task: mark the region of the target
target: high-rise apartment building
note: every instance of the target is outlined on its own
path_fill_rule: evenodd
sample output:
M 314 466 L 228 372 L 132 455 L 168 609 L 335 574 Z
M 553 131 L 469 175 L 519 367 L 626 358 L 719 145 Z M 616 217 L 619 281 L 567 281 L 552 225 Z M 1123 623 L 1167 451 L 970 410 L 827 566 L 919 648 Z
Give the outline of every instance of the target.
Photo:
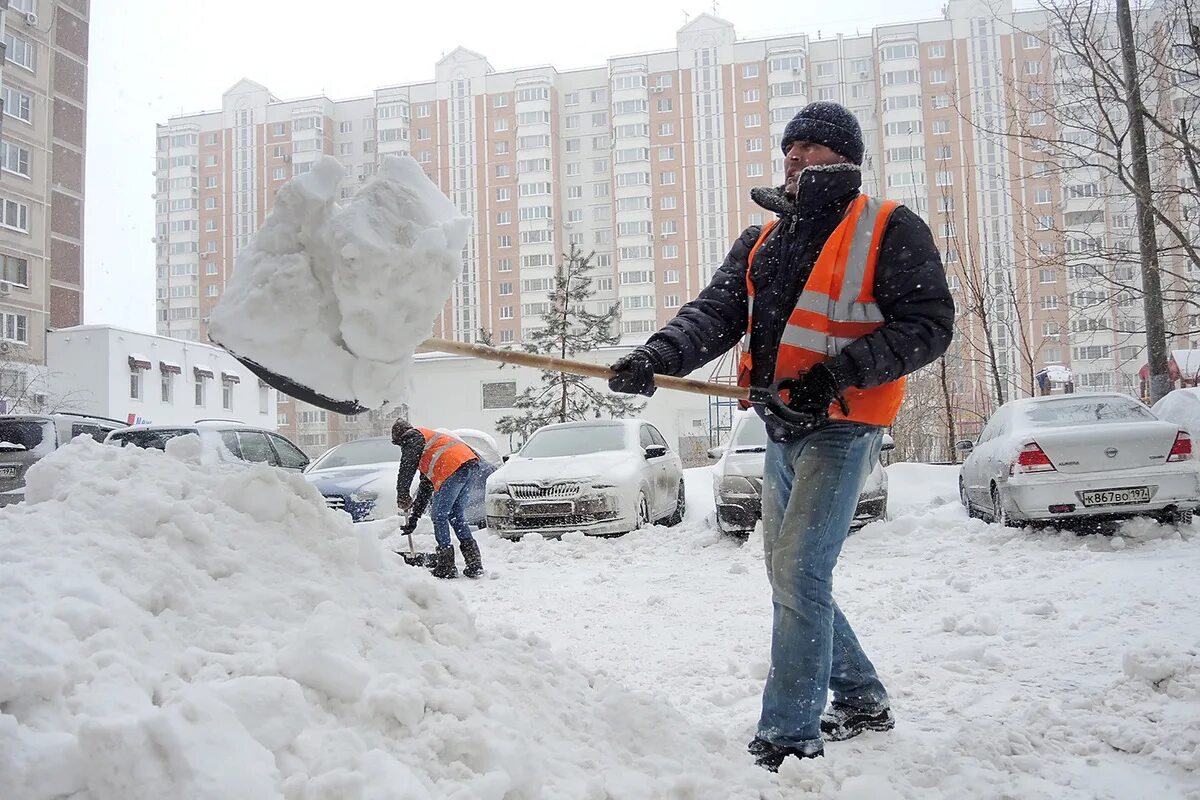
M 1013 138 L 1013 124 L 1042 125 L 1028 101 L 1061 65 L 1051 58 L 1043 17 L 982 0 L 950 0 L 942 19 L 881 26 L 862 36 L 816 39 L 806 33 L 739 41 L 731 24 L 705 13 L 678 30 L 675 50 L 611 57 L 604 66 L 561 72 L 549 66 L 496 72 L 482 55 L 459 48 L 437 63 L 433 80 L 380 88 L 368 97 L 340 101 L 319 97 L 281 102 L 258 84 L 243 80 L 223 95 L 222 110 L 176 117 L 159 127 L 156 224 L 159 333 L 200 339 L 239 251 L 264 218 L 280 185 L 327 154 L 340 159 L 347 171 L 340 194 L 349 199 L 387 154 L 410 154 L 475 225 L 464 254 L 463 274 L 434 334 L 471 341 L 484 328 L 500 345 L 521 342 L 523 332 L 539 323 L 561 254 L 572 244 L 594 254 L 597 308 L 619 303 L 623 340 L 639 343 L 704 287 L 738 233 L 767 217 L 748 197 L 751 187 L 781 182 L 783 166 L 779 144 L 786 123 L 810 100 L 836 100 L 856 113 L 865 135 L 864 191 L 904 201 L 928 221 L 943 253 L 962 319 L 952 353 L 951 390 L 962 405 L 987 413 L 999 381 L 1009 397 L 1033 391 L 1034 373 L 1049 363 L 1075 367 L 1080 387 L 1135 390 L 1145 343 L 1130 335 L 1141 308 L 1122 294 L 1104 295 L 1102 326 L 1072 311 L 1072 306 L 1094 306 L 1096 270 L 1083 264 L 1087 248 L 1074 232 L 1083 224 L 1093 237 L 1129 238 L 1128 198 L 1098 189 L 1099 176 L 1048 168 L 1034 138 Z M 309 448 L 355 438 L 358 423 L 304 408 L 281 406 L 281 425 Z
M 89 0 L 9 0 L 0 3 L 0 30 L 3 40 L 3 57 L 0 61 L 0 356 L 0 404 L 8 408 L 36 409 L 42 393 L 33 386 L 36 365 L 45 365 L 45 331 L 82 322 L 84 161 L 89 17 Z

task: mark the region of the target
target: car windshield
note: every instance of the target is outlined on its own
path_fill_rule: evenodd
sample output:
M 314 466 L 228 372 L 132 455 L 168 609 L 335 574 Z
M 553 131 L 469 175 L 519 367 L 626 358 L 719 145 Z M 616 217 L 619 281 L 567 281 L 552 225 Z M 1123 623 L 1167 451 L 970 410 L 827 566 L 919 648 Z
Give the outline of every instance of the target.
M 1033 404 L 1025 410 L 1024 419 L 1028 427 L 1053 427 L 1088 424 L 1099 422 L 1126 422 L 1154 420 L 1154 416 L 1148 409 L 1129 399 L 1109 397 L 1095 398 L 1080 397 L 1067 400 L 1058 400 L 1050 402 Z
M 526 458 L 542 458 L 585 455 L 598 452 L 623 450 L 625 446 L 625 427 L 621 425 L 597 425 L 565 428 L 544 429 L 535 433 L 519 452 L 520 456 Z
M 731 449 L 735 451 L 754 451 L 765 450 L 768 441 L 765 424 L 757 414 L 744 418 L 737 430 L 733 440 Z
M 53 423 L 47 420 L 25 419 L 1 419 L 0 424 L 0 451 L 32 451 L 45 441 L 53 446 L 54 438 Z
M 398 462 L 401 457 L 401 448 L 386 439 L 374 439 L 349 442 L 335 447 L 320 457 L 309 470 L 315 471 L 367 464 Z
M 121 446 L 133 446 L 150 449 L 165 450 L 166 443 L 171 439 L 188 434 L 199 434 L 195 428 L 179 428 L 177 429 L 131 430 L 113 432 L 108 441 Z

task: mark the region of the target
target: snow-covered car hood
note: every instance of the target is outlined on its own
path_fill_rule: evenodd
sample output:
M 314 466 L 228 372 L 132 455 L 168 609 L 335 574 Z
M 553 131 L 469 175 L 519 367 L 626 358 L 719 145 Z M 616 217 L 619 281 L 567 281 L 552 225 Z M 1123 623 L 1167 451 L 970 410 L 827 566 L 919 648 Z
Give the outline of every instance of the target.
M 489 486 L 502 483 L 519 482 L 544 482 L 578 480 L 600 476 L 608 480 L 618 480 L 635 472 L 638 465 L 638 455 L 627 451 L 610 451 L 579 456 L 541 458 L 531 459 L 514 456 L 488 479 Z
M 765 452 L 745 451 L 743 452 L 727 452 L 724 456 L 716 471 L 723 476 L 736 476 L 761 478 L 764 470 Z
M 354 492 L 367 487 L 367 485 L 386 475 L 390 475 L 393 486 L 398 470 L 398 463 L 381 463 L 379 464 L 356 465 L 319 470 L 304 474 L 305 479 L 317 486 L 322 491 Z

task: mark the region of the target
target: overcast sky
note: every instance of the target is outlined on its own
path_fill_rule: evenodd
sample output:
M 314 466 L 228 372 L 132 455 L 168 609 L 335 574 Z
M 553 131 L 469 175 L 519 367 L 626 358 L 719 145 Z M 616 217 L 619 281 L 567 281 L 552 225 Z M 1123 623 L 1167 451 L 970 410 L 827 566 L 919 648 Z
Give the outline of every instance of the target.
M 205 0 L 93 0 L 90 44 L 85 247 L 85 321 L 154 331 L 153 173 L 155 124 L 177 114 L 219 108 L 221 94 L 243 76 L 263 84 L 282 100 L 323 93 L 333 98 L 363 96 L 381 85 L 431 80 L 437 59 L 460 45 L 483 54 L 497 71 L 549 63 L 560 69 L 603 65 L 609 56 L 675 48 L 675 34 L 687 14 L 714 13 L 714 4 L 605 0 L 601 2 L 419 2 L 415 0 Z M 770 2 L 764 0 L 717 3 L 715 13 L 734 24 L 739 39 L 796 33 L 866 33 L 874 25 L 939 17 L 943 0 L 863 0 Z

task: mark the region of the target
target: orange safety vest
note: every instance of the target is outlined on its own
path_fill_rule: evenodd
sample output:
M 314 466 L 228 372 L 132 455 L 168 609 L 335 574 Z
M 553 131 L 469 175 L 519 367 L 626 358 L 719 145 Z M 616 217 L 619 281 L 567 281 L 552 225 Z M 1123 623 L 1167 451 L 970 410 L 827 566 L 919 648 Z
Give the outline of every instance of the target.
M 838 353 L 851 342 L 882 327 L 885 319 L 875 302 L 873 292 L 876 261 L 886 225 L 898 203 L 859 195 L 850 205 L 844 218 L 824 244 L 785 327 L 776 358 L 775 379 L 795 377 Z M 850 387 L 843 394 L 850 413 L 845 415 L 837 402 L 830 405 L 829 418 L 850 420 L 885 427 L 893 423 L 903 399 L 905 378 L 900 379 L 869 389 Z M 749 255 L 747 269 L 748 319 L 739 366 L 739 386 L 749 386 L 752 364 L 749 345 L 755 290 L 750 274 L 754 256 L 777 222 L 773 220 L 764 227 Z
M 467 444 L 448 434 L 417 426 L 416 430 L 420 432 L 425 439 L 425 445 L 418 466 L 419 471 L 431 481 L 435 491 L 439 490 L 444 482 L 448 478 L 465 463 L 477 460 L 476 454 Z

